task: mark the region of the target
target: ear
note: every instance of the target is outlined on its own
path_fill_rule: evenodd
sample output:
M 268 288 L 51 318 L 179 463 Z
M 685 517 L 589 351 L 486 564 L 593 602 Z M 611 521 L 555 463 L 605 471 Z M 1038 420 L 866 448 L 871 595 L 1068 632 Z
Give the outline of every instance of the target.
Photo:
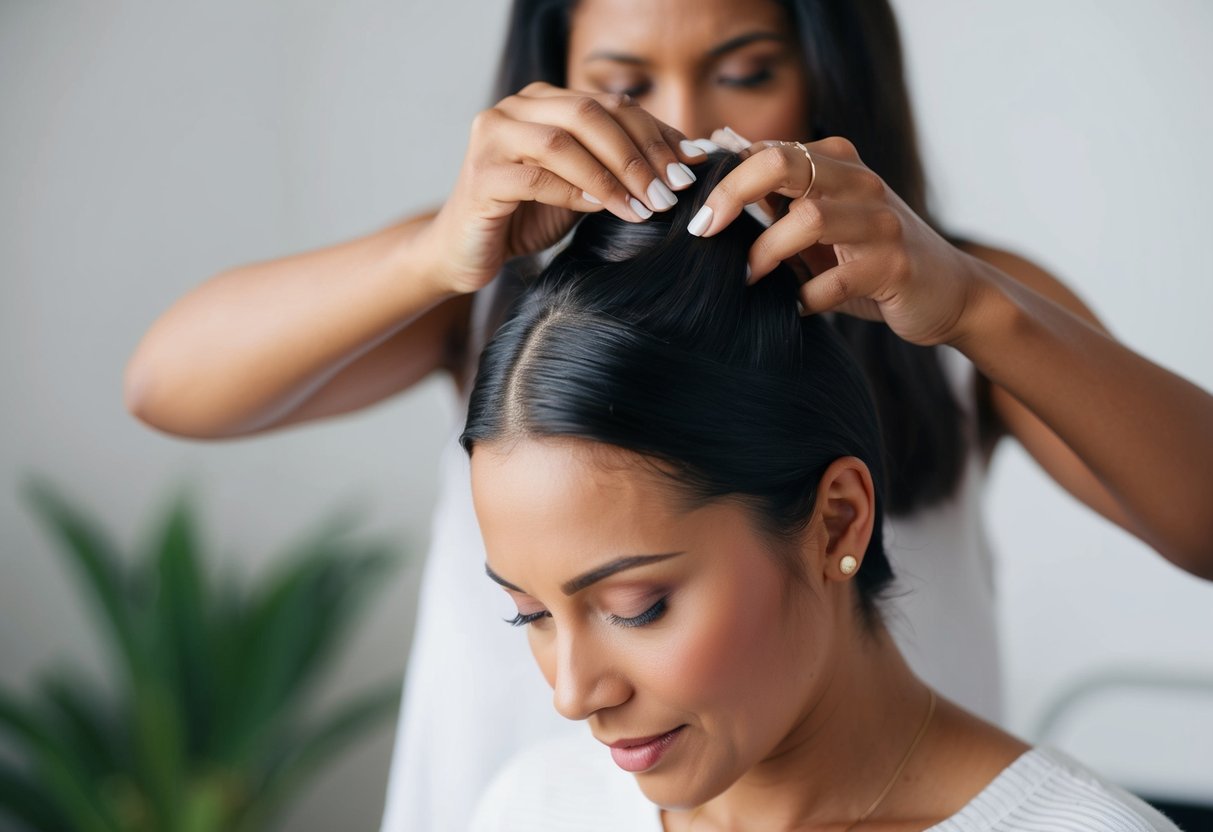
M 826 470 L 818 484 L 815 512 L 822 523 L 827 540 L 824 552 L 823 577 L 827 580 L 847 580 L 859 570 L 872 535 L 876 512 L 876 499 L 871 474 L 865 463 L 853 456 L 836 459 Z

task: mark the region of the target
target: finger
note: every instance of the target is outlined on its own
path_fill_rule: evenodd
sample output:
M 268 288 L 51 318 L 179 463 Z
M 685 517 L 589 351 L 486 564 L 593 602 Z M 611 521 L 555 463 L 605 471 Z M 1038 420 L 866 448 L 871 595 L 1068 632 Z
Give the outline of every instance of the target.
M 857 301 L 867 297 L 868 292 L 874 284 L 871 268 L 863 258 L 843 263 L 814 277 L 800 287 L 800 300 L 805 314 L 814 314 L 834 310 L 851 301 Z
M 664 185 L 673 190 L 682 190 L 694 182 L 695 176 L 687 165 L 707 161 L 707 152 L 676 129 L 660 121 L 638 105 L 632 97 L 625 94 L 580 92 L 544 85 L 535 88 L 528 98 L 559 101 L 565 106 L 573 105 L 575 121 L 585 120 L 577 112 L 585 111 L 597 114 L 591 101 L 595 101 L 621 125 L 648 160 L 653 171 L 659 174 Z M 567 129 L 572 129 L 566 120 L 563 124 Z
M 547 168 L 564 180 L 580 189 L 583 200 L 597 208 L 605 207 L 620 218 L 629 221 L 641 221 L 652 215 L 645 205 L 635 200 L 622 182 L 570 134 L 562 128 L 547 125 L 516 121 L 506 118 L 499 127 L 495 136 L 502 146 L 510 149 L 504 161 Z
M 492 201 L 509 205 L 530 201 L 588 213 L 600 211 L 603 207 L 585 199 L 583 189 L 569 182 L 550 170 L 541 166 L 505 163 L 495 166 L 488 176 L 489 187 L 484 197 Z
M 813 181 L 813 198 L 830 194 L 830 181 L 837 175 L 837 169 L 842 163 L 823 157 L 814 157 L 816 170 L 815 175 L 804 153 L 796 146 L 776 145 L 764 148 L 739 164 L 717 184 L 690 225 L 689 230 L 698 236 L 710 237 L 729 225 L 743 209 L 746 204 L 756 202 L 772 194 L 799 199 Z
M 874 212 L 865 205 L 828 200 L 800 199 L 792 202 L 786 215 L 773 224 L 756 239 L 749 252 L 750 283 L 756 282 L 785 260 L 819 243 L 829 245 L 865 242 L 875 234 L 873 226 Z
M 661 173 L 663 182 L 671 189 L 677 191 L 691 186 L 696 178 L 690 167 L 680 158 L 676 149 L 687 155 L 689 151 L 697 151 L 702 154 L 699 159 L 706 159 L 700 148 L 691 143 L 678 131 L 660 122 L 642 108 L 632 103 L 628 97 L 609 96 L 604 104 L 607 110 L 630 136 L 634 144 L 639 147 L 652 167 Z M 687 147 L 681 147 L 685 140 Z
M 653 165 L 611 111 L 593 97 L 586 95 L 568 96 L 514 97 L 497 106 L 515 120 L 545 125 L 572 136 L 620 180 L 634 198 L 650 211 L 669 210 L 677 201 L 677 197 L 658 175 Z

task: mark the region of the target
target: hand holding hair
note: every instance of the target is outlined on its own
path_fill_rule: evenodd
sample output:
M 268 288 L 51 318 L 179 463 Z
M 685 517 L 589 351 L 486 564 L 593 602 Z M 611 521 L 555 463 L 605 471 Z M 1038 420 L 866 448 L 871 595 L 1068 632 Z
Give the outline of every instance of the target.
M 763 140 L 752 144 L 728 129 L 713 134 L 713 140 L 735 149 L 745 160 L 711 192 L 702 211 L 691 223 L 690 232 L 708 238 L 729 225 L 748 204 L 764 202 L 778 219 L 756 240 L 749 254 L 750 282 L 761 280 L 782 261 L 790 264 L 802 279 L 801 301 L 806 314 L 837 310 L 869 320 L 884 321 L 899 337 L 921 346 L 952 343 L 963 335 L 978 283 L 966 256 L 944 239 L 863 163 L 850 141 L 837 137 L 802 143 Z
M 570 229 L 579 214 L 606 210 L 626 221 L 640 222 L 676 204 L 676 192 L 691 185 L 696 178 L 689 165 L 706 160 L 706 152 L 673 128 L 657 120 L 625 94 L 577 92 L 536 81 L 477 115 L 472 124 L 468 149 L 454 191 L 424 235 L 432 273 L 442 275 L 450 290 L 460 293 L 475 291 L 488 283 L 510 257 L 538 252 L 558 242 Z

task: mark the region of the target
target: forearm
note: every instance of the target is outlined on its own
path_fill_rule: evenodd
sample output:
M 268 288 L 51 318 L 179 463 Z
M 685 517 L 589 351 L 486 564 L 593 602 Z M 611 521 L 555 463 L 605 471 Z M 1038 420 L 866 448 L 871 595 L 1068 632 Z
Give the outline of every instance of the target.
M 986 377 L 1015 397 L 1065 442 L 1120 505 L 1129 530 L 1180 567 L 1203 577 L 1213 576 L 1213 396 L 1134 353 L 1107 334 L 986 263 L 972 259 L 977 290 L 954 345 L 963 351 Z
M 128 364 L 124 392 L 129 409 L 142 420 L 169 433 L 208 438 L 255 432 L 277 424 L 359 358 L 447 296 L 417 240 L 417 233 L 429 218 L 420 218 L 335 247 L 229 270 L 209 280 L 176 303 L 148 331 Z

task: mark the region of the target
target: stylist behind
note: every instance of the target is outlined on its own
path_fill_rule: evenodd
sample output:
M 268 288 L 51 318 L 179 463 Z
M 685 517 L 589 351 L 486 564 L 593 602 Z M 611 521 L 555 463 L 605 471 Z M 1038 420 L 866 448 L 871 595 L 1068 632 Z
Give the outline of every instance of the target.
M 979 513 L 985 454 L 999 437 L 1013 435 L 1071 493 L 1190 573 L 1213 576 L 1213 519 L 1205 504 L 1213 486 L 1213 398 L 1118 344 L 1060 281 L 1016 255 L 945 237 L 928 214 L 895 23 L 886 2 L 838 0 L 520 0 L 511 14 L 496 104 L 476 117 L 458 182 L 441 208 L 338 246 L 223 272 L 184 297 L 154 324 L 130 362 L 126 382 L 127 405 L 139 418 L 168 433 L 209 438 L 245 436 L 367 407 L 441 370 L 466 392 L 477 352 L 509 294 L 506 280 L 494 280 L 509 258 L 543 252 L 563 237 L 581 213 L 606 211 L 635 224 L 671 208 L 707 154 L 689 140 L 725 126 L 752 141 L 800 141 L 805 145 L 760 145 L 709 197 L 691 229 L 706 238 L 721 233 L 748 203 L 764 200 L 782 215 L 749 250 L 749 277 L 760 280 L 784 259 L 802 272 L 801 300 L 808 313 L 841 312 L 832 321 L 858 357 L 874 392 L 890 463 L 888 552 L 897 574 L 893 637 L 921 677 L 969 710 L 997 722 L 1001 711 L 992 565 Z M 452 441 L 444 466 L 388 797 L 385 830 L 465 829 L 470 800 L 522 739 L 561 727 L 537 696 L 543 681 L 519 671 L 525 650 L 469 611 L 500 603 L 480 576 L 484 557 L 468 497 L 467 464 Z

